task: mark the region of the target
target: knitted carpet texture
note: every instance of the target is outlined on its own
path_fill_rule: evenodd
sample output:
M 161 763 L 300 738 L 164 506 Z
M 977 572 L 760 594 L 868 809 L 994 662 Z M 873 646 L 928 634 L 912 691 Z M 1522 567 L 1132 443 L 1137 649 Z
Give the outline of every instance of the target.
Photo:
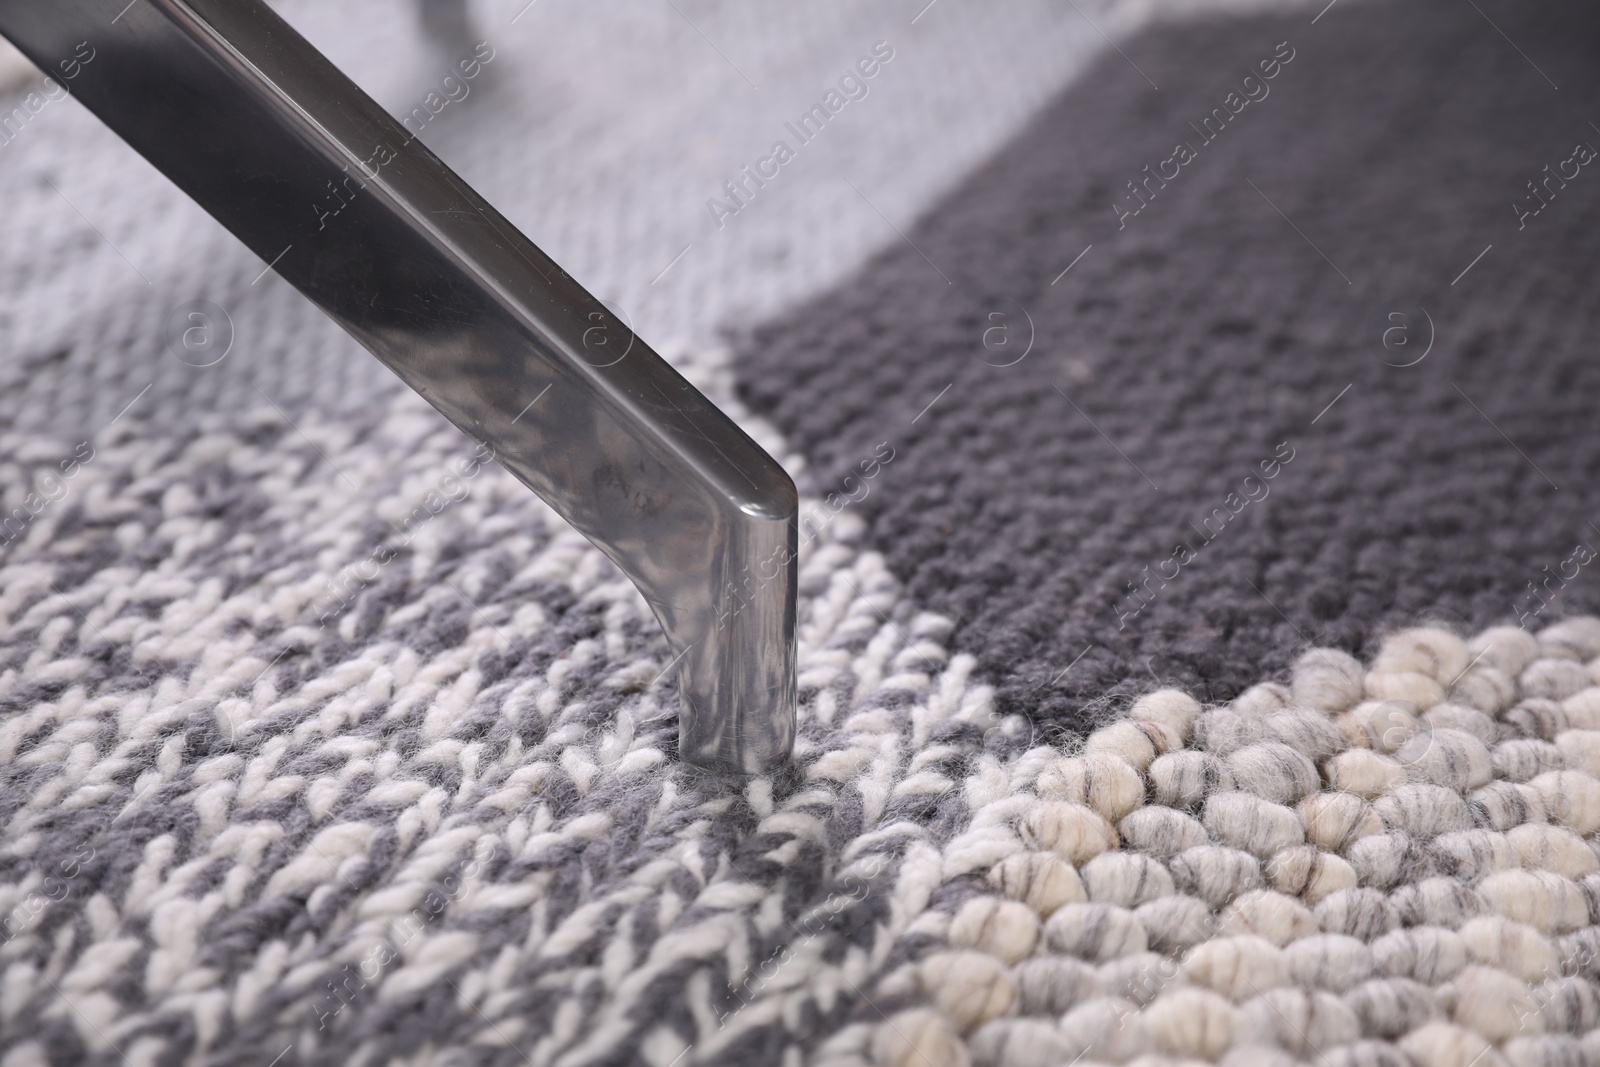
M 980 749 L 991 721 L 984 689 L 970 686 L 971 660 L 945 657 L 942 620 L 909 610 L 879 559 L 851 548 L 860 521 L 841 515 L 806 551 L 800 636 L 807 709 L 793 769 L 752 782 L 698 774 L 675 762 L 676 701 L 664 642 L 639 594 L 601 554 L 412 397 L 361 433 L 310 417 L 293 429 L 270 407 L 243 421 L 214 419 L 157 447 L 127 421 L 100 436 L 3 566 L 4 827 L 0 1023 L 5 1063 L 304 1062 L 672 1062 L 691 1045 L 700 1059 L 804 1050 L 847 1016 L 902 921 L 887 891 L 903 835 L 960 816 L 944 770 Z M 839 885 L 873 887 L 840 928 L 836 919 L 792 970 L 803 992 L 746 989 L 760 963 L 797 940 L 795 924 Z M 74 449 L 12 435 L 5 454 L 50 463 Z M 738 411 L 728 389 L 700 375 L 700 385 Z M 732 1014 L 736 988 L 758 1003 Z M 218 516 L 251 515 L 247 531 Z
M 29 204 L 65 194 L 108 230 L 16 220 L 44 267 L 8 259 L 7 344 L 21 353 L 0 434 L 0 485 L 43 501 L 0 550 L 0 1064 L 821 1064 L 946 1067 L 1187 1060 L 1450 1066 L 1600 1063 L 1600 619 L 1562 614 L 1585 605 L 1583 476 L 1588 470 L 1585 266 L 1595 262 L 1584 171 L 1538 198 L 1522 185 L 1576 155 L 1596 26 L 1586 9 L 1343 3 L 1330 9 L 1155 29 L 1117 43 L 1022 134 L 859 274 L 765 328 L 735 355 L 705 344 L 697 295 L 730 286 L 719 308 L 779 308 L 902 234 L 860 189 L 840 201 L 844 229 L 888 223 L 881 240 L 850 233 L 799 268 L 725 241 L 691 285 L 641 302 L 700 343 L 663 352 L 798 477 L 809 526 L 801 561 L 799 737 L 794 764 L 774 776 L 728 780 L 678 764 L 672 660 L 645 603 L 615 567 L 414 396 L 397 392 L 284 287 L 139 169 L 54 171 L 67 157 L 124 161 L 71 109 L 6 146 Z M 237 316 L 240 358 L 174 373 L 136 263 L 180 297 L 220 298 Z M 901 204 L 923 205 L 988 144 L 971 101 L 941 97 L 904 135 L 925 161 L 945 113 L 969 133 Z M 463 172 L 516 216 L 521 150 L 484 135 L 462 107 Z M 649 202 L 590 247 L 554 250 L 644 294 L 654 285 L 621 271 Z M 1041 58 L 1093 35 L 1018 10 L 1040 73 L 1003 111 L 1077 68 Z M 1396 287 L 1436 318 L 1441 341 L 1423 360 L 1384 340 Z M 728 230 L 802 233 L 793 206 L 836 203 L 794 174 L 807 195 L 750 202 Z M 1164 163 L 1217 106 L 1227 126 L 1145 202 L 1125 183 Z M 848 25 L 793 63 L 796 107 L 856 44 Z M 1174 579 L 1148 584 L 1188 519 L 1212 533 Z M 909 18 L 974 36 L 982 17 L 948 1 Z M 749 57 L 694 8 L 681 39 Z M 866 482 L 841 476 L 883 444 L 893 456 Z M 583 109 L 553 136 L 584 146 Z M 1036 347 L 1015 361 L 1019 311 Z
M 1175 689 L 1151 693 L 1076 749 L 1029 744 L 1022 720 L 997 720 L 970 657 L 945 655 L 946 621 L 910 606 L 848 512 L 818 534 L 802 559 L 800 738 L 793 767 L 749 782 L 698 774 L 674 762 L 675 707 L 667 652 L 636 592 L 600 555 L 499 470 L 483 465 L 416 400 L 361 437 L 309 418 L 295 431 L 270 409 L 241 426 L 217 421 L 160 453 L 121 423 L 102 438 L 3 573 L 5 824 L 0 1063 L 639 1063 L 1038 1064 L 1122 1061 L 1148 1054 L 1257 1063 L 1559 1064 L 1593 1062 L 1600 1023 L 1600 619 L 1488 631 L 1469 644 L 1439 628 L 1400 632 L 1367 670 L 1335 649 L 1305 653 L 1287 685 L 1264 683 L 1212 711 Z M 245 533 L 215 517 L 243 509 L 259 520 Z

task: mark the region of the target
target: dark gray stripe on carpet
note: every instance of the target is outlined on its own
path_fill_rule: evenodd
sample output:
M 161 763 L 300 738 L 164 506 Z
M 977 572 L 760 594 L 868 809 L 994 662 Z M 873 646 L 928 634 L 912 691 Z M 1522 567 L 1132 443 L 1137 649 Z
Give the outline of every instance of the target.
M 1076 728 L 1159 678 L 1222 700 L 1288 663 L 1308 639 L 1369 653 L 1384 627 L 1432 615 L 1469 628 L 1522 616 L 1529 627 L 1600 605 L 1600 583 L 1583 563 L 1600 536 L 1590 485 L 1600 468 L 1594 265 L 1600 256 L 1600 168 L 1574 159 L 1575 144 L 1600 145 L 1599 13 L 1585 4 L 1346 3 L 1311 21 L 1315 12 L 1157 29 L 1110 53 L 1010 146 L 848 284 L 745 339 L 741 367 L 746 397 L 809 454 L 820 477 L 860 499 L 878 547 L 924 605 L 957 619 L 952 647 L 975 652 L 1000 685 L 1005 710 Z M 1520 224 L 1514 201 L 1534 207 L 1529 181 L 1577 171 Z M 885 442 L 897 457 L 867 481 L 840 482 Z M 1127 182 L 1177 170 L 1136 215 Z M 1009 300 L 1028 311 L 1036 340 L 1023 362 L 1000 369 L 1027 332 Z M 1270 81 L 1245 80 L 1261 61 L 1293 54 Z M 981 340 L 1008 313 L 1012 348 Z M 1227 121 L 1208 143 L 1200 126 L 1215 107 Z M 1549 578 L 1550 606 L 1533 598 L 1529 584 Z M 1183 141 L 1195 158 L 1167 164 Z

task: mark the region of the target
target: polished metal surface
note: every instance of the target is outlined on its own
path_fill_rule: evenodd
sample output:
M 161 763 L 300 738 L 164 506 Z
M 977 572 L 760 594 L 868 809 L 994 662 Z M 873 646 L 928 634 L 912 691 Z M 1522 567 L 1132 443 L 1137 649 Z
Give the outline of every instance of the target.
M 497 460 L 610 556 L 642 590 L 676 655 L 681 695 L 680 756 L 701 767 L 747 772 L 767 771 L 788 758 L 795 724 L 796 493 L 791 480 L 759 446 L 275 14 L 259 0 L 0 0 L 0 30 L 46 73 L 56 73 L 87 42 L 94 55 L 65 85 L 87 107 L 468 435 L 492 449 Z

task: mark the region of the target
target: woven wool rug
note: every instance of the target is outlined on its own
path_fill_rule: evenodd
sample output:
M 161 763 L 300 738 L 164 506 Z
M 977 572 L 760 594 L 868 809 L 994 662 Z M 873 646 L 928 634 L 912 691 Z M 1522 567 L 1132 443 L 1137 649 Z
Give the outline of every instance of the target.
M 800 480 L 811 535 L 802 553 L 796 762 L 748 781 L 703 775 L 677 764 L 671 656 L 633 587 L 599 554 L 417 399 L 396 388 L 282 288 L 252 281 L 260 266 L 130 163 L 122 199 L 108 180 L 60 171 L 61 151 L 126 161 L 82 113 L 46 114 L 1 171 L 29 204 L 74 193 L 112 248 L 78 223 L 11 222 L 43 264 L 13 259 L 0 474 L 13 507 L 30 486 L 42 504 L 0 550 L 0 1063 L 1033 1065 L 1099 1061 L 1471 1065 L 1600 1063 L 1600 611 L 1582 477 L 1599 464 L 1583 268 L 1595 205 L 1574 147 L 1591 97 L 1595 17 L 1577 6 L 1357 4 L 1157 27 L 1124 37 L 1140 12 L 1088 9 L 1113 47 L 1079 13 L 1014 15 L 1033 81 L 985 98 L 981 63 L 955 80 L 976 91 L 903 133 L 928 161 L 916 192 L 879 215 L 874 195 L 803 265 L 716 243 L 710 222 L 683 239 L 719 251 L 683 291 L 626 274 L 618 244 L 594 244 L 587 275 L 686 337 L 664 352 Z M 242 348 L 214 367 L 173 369 L 150 283 L 229 306 Z M 709 34 L 755 72 L 793 71 L 795 100 L 856 30 L 846 19 L 758 68 L 738 46 L 761 35 L 693 7 L 674 31 L 697 48 Z M 463 172 L 516 216 L 523 161 L 470 110 L 433 136 L 459 139 Z M 985 15 L 948 2 L 898 20 L 948 36 L 927 55 L 959 58 Z M 728 224 L 805 230 L 800 205 L 845 203 L 799 171 L 793 205 Z M 1007 144 L 980 120 L 984 99 L 1018 122 L 1069 77 L 1075 80 Z M 942 118 L 970 124 L 946 157 L 926 147 Z M 555 144 L 588 143 L 553 117 Z M 714 315 L 694 294 L 728 286 Z

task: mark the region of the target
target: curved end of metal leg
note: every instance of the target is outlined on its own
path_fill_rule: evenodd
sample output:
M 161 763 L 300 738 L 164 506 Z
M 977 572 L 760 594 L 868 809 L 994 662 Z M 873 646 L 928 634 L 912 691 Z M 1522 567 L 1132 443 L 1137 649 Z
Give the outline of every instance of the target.
M 680 754 L 685 761 L 703 768 L 749 774 L 769 773 L 790 757 L 796 726 L 797 704 L 796 678 L 797 512 L 793 483 L 779 470 L 783 484 L 776 488 L 789 499 L 781 514 L 757 516 L 745 512 L 734 521 L 721 581 L 713 585 L 713 603 L 703 638 L 685 652 L 680 673 Z

